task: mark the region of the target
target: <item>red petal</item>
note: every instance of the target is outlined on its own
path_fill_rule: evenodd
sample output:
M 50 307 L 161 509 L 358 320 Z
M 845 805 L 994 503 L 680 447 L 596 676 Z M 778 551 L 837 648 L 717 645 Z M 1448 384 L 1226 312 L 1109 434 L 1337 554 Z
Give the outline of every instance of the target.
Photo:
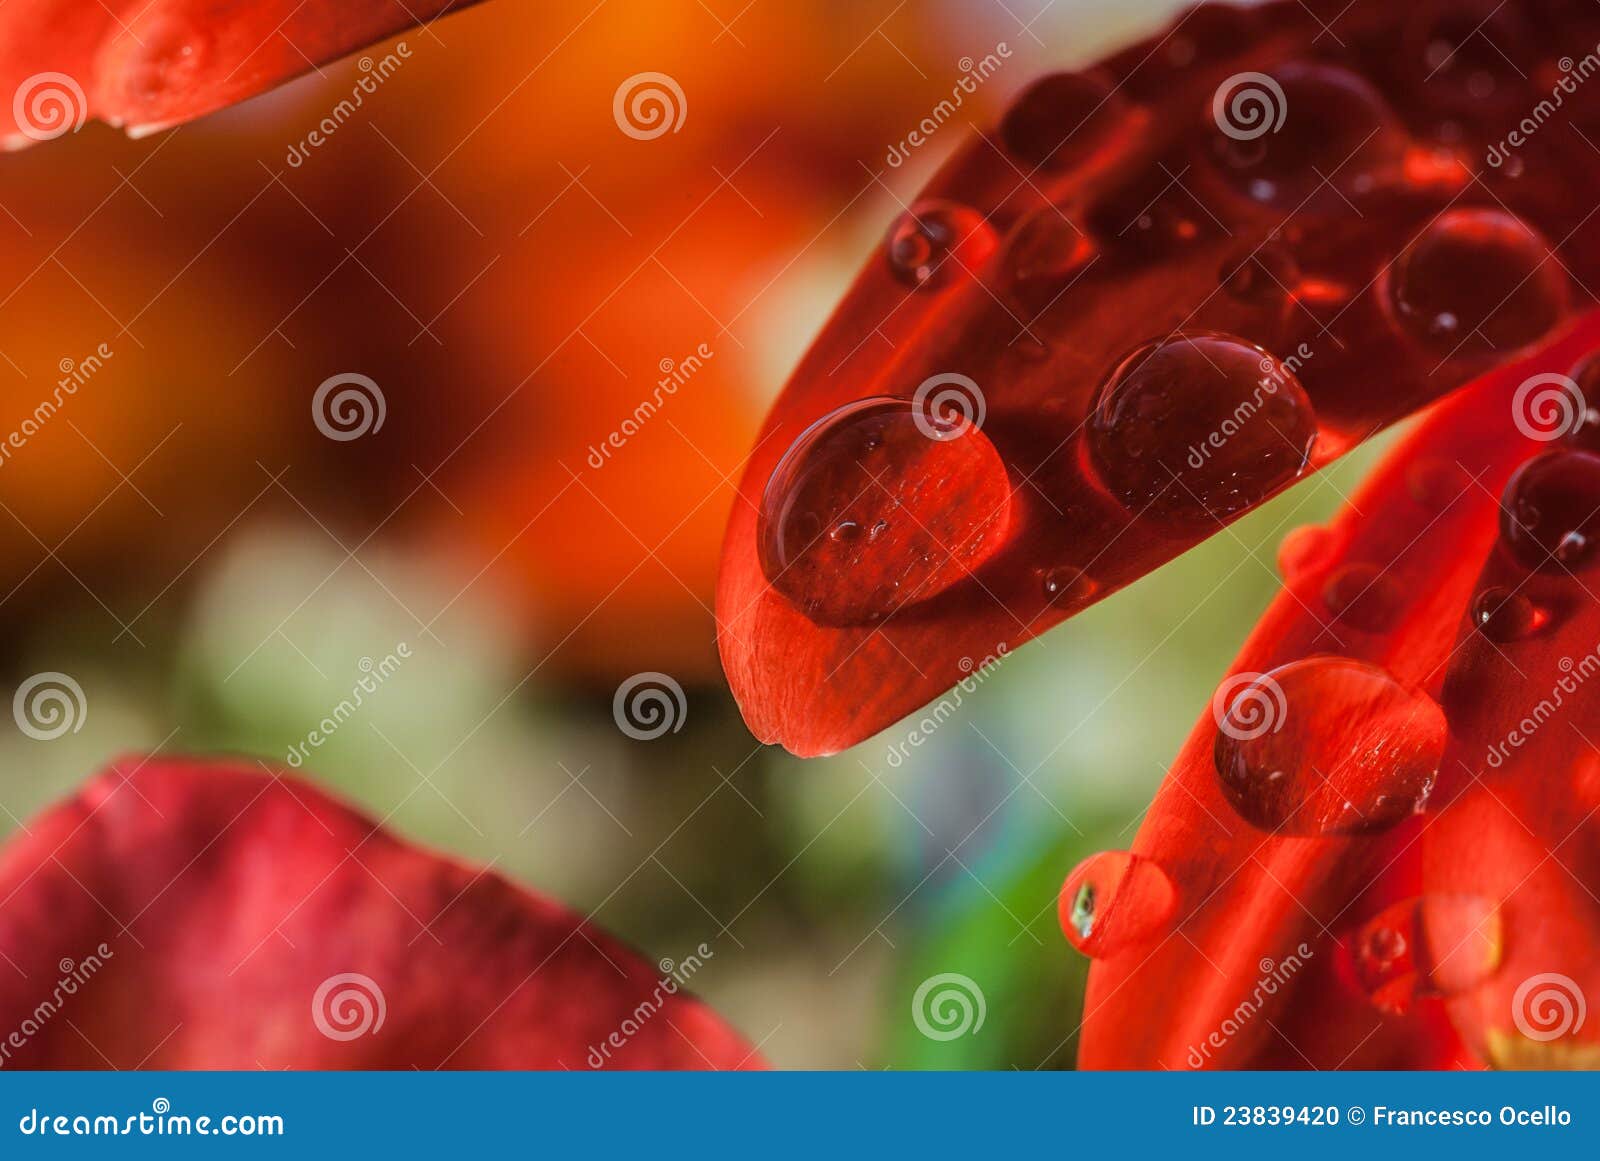
M 1175 884 L 1174 918 L 1126 946 L 1103 932 L 1088 950 L 1116 949 L 1091 967 L 1079 1061 L 1085 1067 L 1422 1067 L 1466 1060 L 1436 998 L 1413 993 L 1403 939 L 1368 962 L 1360 946 L 1384 927 L 1406 936 L 1398 917 L 1474 930 L 1446 895 L 1473 886 L 1454 877 L 1437 892 L 1438 905 L 1424 911 L 1413 905 L 1430 885 L 1422 874 L 1421 820 L 1404 816 L 1427 792 L 1406 770 L 1432 774 L 1445 752 L 1437 699 L 1461 616 L 1476 588 L 1479 563 L 1497 542 L 1499 493 L 1517 465 L 1543 446 L 1512 427 L 1513 397 L 1531 374 L 1567 371 L 1600 340 L 1600 320 L 1593 319 L 1540 359 L 1505 369 L 1440 407 L 1394 451 L 1328 528 L 1288 546 L 1285 590 L 1268 610 L 1219 693 L 1236 741 L 1210 712 L 1203 716 L 1142 824 L 1131 852 Z M 1350 576 L 1362 578 L 1364 602 L 1350 600 Z M 1462 860 L 1488 864 L 1482 845 Z M 1109 923 L 1117 918 L 1113 898 L 1102 908 Z M 1441 979 L 1455 964 L 1429 965 Z M 1277 687 L 1277 703 L 1254 696 Z M 1252 703 L 1269 716 L 1251 720 Z
M 1429 894 L 1477 899 L 1496 910 L 1501 940 L 1480 950 L 1464 937 L 1461 957 L 1477 967 L 1450 999 L 1450 1015 L 1474 1049 L 1498 1067 L 1594 1067 L 1600 1063 L 1600 1020 L 1586 1010 L 1600 1000 L 1600 727 L 1600 609 L 1592 554 L 1530 570 L 1530 559 L 1502 542 L 1486 563 L 1474 591 L 1489 594 L 1463 629 L 1444 692 L 1454 742 L 1442 773 L 1439 797 L 1446 803 L 1423 832 L 1424 890 Z M 1516 493 L 1551 507 L 1576 504 L 1579 521 L 1600 510 L 1600 458 L 1577 450 L 1544 454 L 1522 470 L 1504 502 L 1508 512 L 1518 508 Z M 1497 616 L 1481 630 L 1474 623 L 1492 612 Z
M 35 819 L 0 856 L 0 1065 L 35 1068 L 589 1068 L 734 1068 L 753 1060 L 751 1049 L 707 1008 L 617 941 L 563 908 L 500 879 L 409 846 L 305 783 L 239 766 L 149 758 L 117 763 L 72 800 Z M 692 975 L 688 948 L 676 975 Z
M 753 452 L 727 534 L 717 600 L 723 666 L 754 734 L 807 756 L 857 742 L 927 701 L 985 658 L 1021 643 L 1150 570 L 1367 435 L 1553 334 L 1580 283 L 1600 277 L 1600 222 L 1571 191 L 1592 186 L 1600 160 L 1570 127 L 1550 127 L 1511 164 L 1479 173 L 1508 104 L 1523 111 L 1546 93 L 1560 52 L 1600 32 L 1592 15 L 1552 28 L 1508 4 L 1483 9 L 1515 67 L 1460 48 L 1467 70 L 1422 59 L 1473 30 L 1454 28 L 1462 7 L 1358 2 L 1337 16 L 1337 39 L 1298 2 L 1242 10 L 1213 5 L 1081 76 L 1047 78 L 1024 92 L 1000 126 L 961 149 L 890 232 L 788 384 Z M 946 451 L 917 457 L 838 410 L 891 396 L 902 436 L 914 410 L 937 426 L 948 391 L 963 392 L 982 429 L 946 437 Z M 1243 143 L 1220 130 L 1240 75 L 1265 73 L 1285 95 L 1282 131 Z M 1238 340 L 1193 339 L 1194 332 L 1222 332 Z M 1276 385 L 1261 399 L 1263 370 Z
M 11 149 L 62 136 L 92 116 L 139 136 L 186 121 L 263 92 L 322 64 L 477 0 L 154 0 L 109 0 L 87 4 L 61 0 L 12 0 L 0 15 L 0 139 Z

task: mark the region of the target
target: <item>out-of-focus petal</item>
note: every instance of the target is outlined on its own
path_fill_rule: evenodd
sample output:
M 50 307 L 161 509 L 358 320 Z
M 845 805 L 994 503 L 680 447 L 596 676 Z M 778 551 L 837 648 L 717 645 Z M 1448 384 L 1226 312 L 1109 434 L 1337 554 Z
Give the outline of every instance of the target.
M 7 1066 L 39 1068 L 736 1068 L 756 1060 L 747 1044 L 681 986 L 704 959 L 686 951 L 667 975 L 580 917 L 485 870 L 469 868 L 406 844 L 303 782 L 235 764 L 147 758 L 117 762 L 74 799 L 34 819 L 0 853 L 0 1051 Z

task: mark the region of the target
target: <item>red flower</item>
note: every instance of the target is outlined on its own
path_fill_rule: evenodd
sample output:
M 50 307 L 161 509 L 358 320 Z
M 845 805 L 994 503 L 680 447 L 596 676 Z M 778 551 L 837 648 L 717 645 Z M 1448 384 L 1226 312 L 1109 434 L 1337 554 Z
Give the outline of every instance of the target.
M 413 848 L 303 782 L 236 765 L 150 758 L 118 762 L 72 800 L 37 817 L 0 852 L 0 1065 L 30 1068 L 738 1068 L 760 1063 L 742 1039 L 680 986 L 692 973 L 688 954 L 668 976 L 581 918 L 494 875 Z
M 1222 685 L 1127 851 L 1096 855 L 1067 878 L 1060 913 L 1069 939 L 1092 958 L 1080 1063 L 1100 1067 L 1368 1067 L 1597 1062 L 1600 1021 L 1585 1022 L 1586 997 L 1600 997 L 1600 874 L 1593 817 L 1600 808 L 1600 616 L 1600 439 L 1589 401 L 1600 386 L 1600 314 L 1588 313 L 1600 268 L 1600 218 L 1586 195 L 1600 175 L 1600 86 L 1584 88 L 1566 49 L 1600 40 L 1600 16 L 1584 4 L 1358 3 L 1204 6 L 1083 75 L 1047 77 L 1023 92 L 999 126 L 959 151 L 900 220 L 798 370 L 765 427 L 727 536 L 718 600 L 724 665 L 753 732 L 805 755 L 849 746 L 922 704 L 985 658 L 1022 643 L 1182 551 L 1392 421 L 1434 408 L 1329 528 L 1300 531 L 1283 548 L 1285 588 Z M 1521 120 L 1542 101 L 1562 107 L 1562 123 Z
M 186 121 L 265 91 L 311 69 L 422 22 L 465 7 L 477 0 L 176 0 L 109 0 L 87 4 L 63 0 L 16 0 L 0 16 L 0 94 L 0 137 L 10 149 L 61 136 L 95 116 L 138 137 Z

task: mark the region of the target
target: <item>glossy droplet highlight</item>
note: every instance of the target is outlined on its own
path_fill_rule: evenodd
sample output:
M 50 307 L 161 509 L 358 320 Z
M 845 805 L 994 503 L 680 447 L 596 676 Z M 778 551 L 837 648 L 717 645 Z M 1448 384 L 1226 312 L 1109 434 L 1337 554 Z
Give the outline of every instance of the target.
M 1365 563 L 1355 563 L 1340 567 L 1328 578 L 1323 591 L 1324 604 L 1337 623 L 1355 629 L 1368 632 L 1384 632 L 1398 621 L 1404 603 L 1403 595 L 1394 581 L 1378 566 Z
M 886 257 L 891 272 L 903 283 L 917 289 L 940 289 L 979 269 L 997 245 L 993 230 L 981 215 L 968 207 L 942 200 L 927 200 L 919 203 L 895 221 L 886 239 Z
M 1479 592 L 1474 598 L 1470 613 L 1474 627 L 1490 640 L 1499 643 L 1508 643 L 1531 635 L 1545 623 L 1547 615 L 1526 596 L 1498 586 L 1492 586 Z
M 1155 862 L 1130 852 L 1112 851 L 1092 855 L 1070 873 L 1059 896 L 1058 910 L 1064 933 L 1078 951 L 1092 957 L 1104 957 L 1145 943 L 1161 935 L 1169 926 L 1176 908 L 1176 892 L 1170 879 Z
M 1000 139 L 1007 151 L 1027 165 L 1053 172 L 1073 168 L 1105 141 L 1109 127 L 1115 125 L 1123 105 L 1104 78 L 1088 74 L 1064 72 L 1045 76 L 1029 85 L 1013 102 L 1000 123 Z
M 1568 308 L 1566 277 L 1542 236 L 1519 218 L 1494 210 L 1450 210 L 1434 220 L 1397 260 L 1387 274 L 1389 305 L 1401 327 L 1418 341 L 1445 357 L 1474 357 L 1511 352 L 1536 342 L 1553 328 Z
M 1132 513 L 1179 522 L 1217 522 L 1251 506 L 1303 473 L 1317 432 L 1314 410 L 1292 370 L 1265 350 L 1235 336 L 1200 332 L 1148 344 L 1124 358 L 1103 385 L 1089 419 L 1088 444 L 1093 465 L 1108 490 Z
M 1501 539 L 1516 560 L 1531 569 L 1552 572 L 1581 569 L 1594 562 L 1596 542 L 1600 535 L 1600 455 L 1576 450 L 1547 452 L 1528 461 L 1511 477 L 1501 502 Z
M 1082 569 L 1067 565 L 1043 570 L 1040 577 L 1040 589 L 1047 602 L 1055 605 L 1072 606 L 1088 603 L 1098 592 L 1099 584 Z
M 767 484 L 758 526 L 758 550 L 763 571 L 772 585 L 805 614 L 821 624 L 846 625 L 872 623 L 909 604 L 929 598 L 966 578 L 999 547 L 1008 524 L 1011 492 L 1003 464 L 989 439 L 972 423 L 938 429 L 907 400 L 873 398 L 842 407 L 808 428 L 784 455 Z
M 1213 755 L 1222 790 L 1239 815 L 1262 830 L 1297 835 L 1354 834 L 1384 830 L 1421 809 L 1432 787 L 1448 740 L 1443 710 L 1425 693 L 1403 687 L 1385 671 L 1362 661 L 1321 655 L 1290 663 L 1231 690 L 1222 707 Z
M 1466 894 L 1438 894 L 1406 899 L 1385 908 L 1353 932 L 1345 944 L 1356 982 L 1381 1011 L 1403 1015 L 1419 997 L 1456 995 L 1480 983 L 1498 967 L 1503 952 L 1499 910 L 1488 900 Z

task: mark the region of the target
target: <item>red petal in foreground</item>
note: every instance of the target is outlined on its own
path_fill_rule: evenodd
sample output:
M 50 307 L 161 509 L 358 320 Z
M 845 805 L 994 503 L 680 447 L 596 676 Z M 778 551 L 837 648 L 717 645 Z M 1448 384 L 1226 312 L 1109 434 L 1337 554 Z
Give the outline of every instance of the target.
M 1600 157 L 1571 125 L 1551 124 L 1511 160 L 1486 168 L 1485 153 L 1552 86 L 1563 53 L 1600 38 L 1600 10 L 1547 21 L 1535 3 L 1483 5 L 1498 52 L 1478 53 L 1460 3 L 1404 5 L 1368 0 L 1331 6 L 1322 20 L 1295 1 L 1248 9 L 1206 4 L 1166 32 L 1080 75 L 1047 77 L 1021 93 L 998 127 L 964 146 L 893 226 L 782 394 L 752 455 L 727 535 L 718 592 L 719 642 L 726 674 L 754 734 L 808 756 L 857 742 L 926 702 L 982 660 L 1027 640 L 1157 566 L 1372 433 L 1512 357 L 1552 341 L 1600 281 L 1600 219 L 1578 191 L 1600 179 Z M 1563 112 L 1586 125 L 1600 103 L 1600 87 L 1578 89 Z
M 1068 879 L 1061 909 L 1068 938 L 1097 960 L 1090 971 L 1080 1055 L 1084 1067 L 1433 1067 L 1470 1060 L 1446 1016 L 1460 994 L 1476 986 L 1498 954 L 1501 929 L 1493 906 L 1474 906 L 1475 897 L 1503 898 L 1506 874 L 1526 860 L 1497 861 L 1501 846 L 1533 845 L 1529 830 L 1571 821 L 1570 812 L 1535 811 L 1522 827 L 1504 816 L 1461 829 L 1456 872 L 1435 870 L 1428 804 L 1449 745 L 1441 689 L 1462 616 L 1482 587 L 1477 573 L 1500 536 L 1500 493 L 1518 466 L 1546 446 L 1513 419 L 1533 375 L 1567 373 L 1600 339 L 1597 319 L 1535 361 L 1503 369 L 1440 408 L 1396 449 L 1332 524 L 1292 534 L 1281 555 L 1286 587 L 1257 628 L 1157 795 L 1129 852 L 1097 856 Z M 1538 801 L 1571 803 L 1567 784 L 1536 791 L 1549 777 L 1524 771 L 1519 783 Z M 1551 928 L 1595 918 L 1565 901 Z M 1152 910 L 1148 882 L 1170 883 L 1170 898 Z M 1569 950 L 1595 947 L 1573 931 L 1555 941 Z M 1130 876 L 1106 873 L 1137 865 L 1143 886 L 1129 894 Z M 1522 939 L 1541 926 L 1530 910 Z
M 0 142 L 13 149 L 67 134 L 92 116 L 139 136 L 186 121 L 265 91 L 320 65 L 435 17 L 469 6 L 477 0 L 182 0 L 11 0 L 0 14 Z
M 1422 839 L 1424 899 L 1474 899 L 1480 913 L 1493 913 L 1494 942 L 1484 946 L 1458 923 L 1436 941 L 1471 985 L 1451 995 L 1450 1015 L 1474 1049 L 1497 1067 L 1595 1067 L 1600 1064 L 1600 1021 L 1587 1008 L 1600 1000 L 1600 651 L 1600 555 L 1600 457 L 1569 445 L 1535 458 L 1519 470 L 1502 499 L 1502 543 L 1483 569 L 1444 690 L 1454 740 L 1436 794 L 1443 807 L 1429 822 Z
M 117 763 L 75 798 L 35 819 L 0 854 L 0 1065 L 28 1068 L 735 1068 L 753 1061 L 752 1051 L 715 1014 L 614 939 L 566 910 L 482 870 L 473 870 L 409 846 L 307 784 L 242 766 L 150 758 Z

